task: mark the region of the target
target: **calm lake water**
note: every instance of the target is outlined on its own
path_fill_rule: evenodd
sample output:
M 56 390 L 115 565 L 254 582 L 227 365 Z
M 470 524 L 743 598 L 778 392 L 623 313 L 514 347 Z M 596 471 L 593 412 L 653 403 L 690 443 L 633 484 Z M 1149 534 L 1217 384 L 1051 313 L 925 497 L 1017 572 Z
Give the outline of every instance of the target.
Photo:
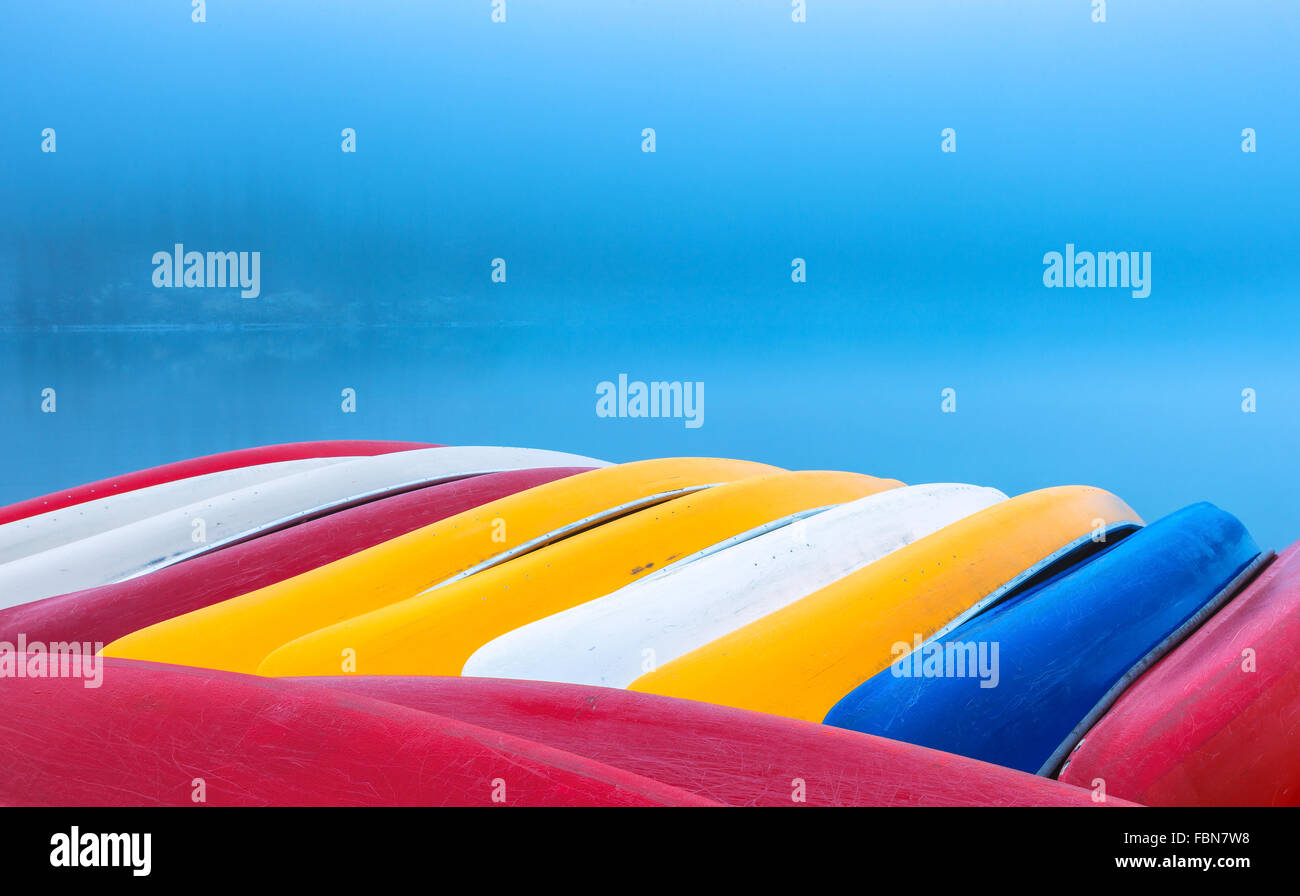
M 913 482 L 965 480 L 1016 492 L 1063 483 L 1095 484 L 1117 492 L 1149 520 L 1200 499 L 1238 514 L 1262 544 L 1280 547 L 1300 536 L 1300 364 L 1295 244 L 1300 216 L 1298 17 L 1283 1 L 1227 10 L 1215 2 L 1112 4 L 1108 23 L 1089 22 L 1089 4 L 815 3 L 797 26 L 786 2 L 672 3 L 511 2 L 506 24 L 489 22 L 490 3 L 209 3 L 207 23 L 192 23 L 185 3 L 140 2 L 121 10 L 52 1 L 13 10 L 0 41 L 0 422 L 0 503 L 179 458 L 256 444 L 337 437 L 539 446 L 622 460 L 668 455 L 740 456 L 788 467 L 856 470 Z M 704 424 L 596 417 L 596 384 L 618 378 L 704 382 Z M 1152 290 L 1044 288 L 1043 256 L 1070 243 L 1082 250 L 1151 252 Z M 260 296 L 219 288 L 155 288 L 153 255 L 182 242 L 189 250 L 260 252 Z M 942 389 L 956 389 L 957 413 L 940 413 Z M 357 413 L 341 412 L 342 389 L 356 389 Z M 1257 153 L 1241 152 L 1243 128 L 1256 129 Z M 806 259 L 807 282 L 791 282 L 792 259 Z M 942 129 L 955 129 L 957 152 L 941 153 Z M 356 130 L 356 153 L 341 152 L 343 128 Z M 492 259 L 506 259 L 506 283 L 492 282 Z M 55 129 L 56 153 L 41 152 L 43 128 Z M 656 152 L 642 152 L 643 128 L 655 129 Z M 41 412 L 45 388 L 55 389 L 56 413 Z M 1256 392 L 1257 412 L 1241 412 L 1246 388 Z

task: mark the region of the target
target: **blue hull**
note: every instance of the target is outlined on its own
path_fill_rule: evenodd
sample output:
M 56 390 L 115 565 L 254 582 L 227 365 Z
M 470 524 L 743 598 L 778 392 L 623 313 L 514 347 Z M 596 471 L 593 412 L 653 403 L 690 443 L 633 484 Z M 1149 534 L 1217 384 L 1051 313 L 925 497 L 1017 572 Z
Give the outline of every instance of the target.
M 991 608 L 956 629 L 912 652 L 847 695 L 824 718 L 827 724 L 919 744 L 1031 772 L 1051 774 L 1090 725 L 1132 679 L 1204 620 L 1256 568 L 1261 551 L 1236 517 L 1201 502 L 1182 509 L 1125 538 L 1078 567 Z

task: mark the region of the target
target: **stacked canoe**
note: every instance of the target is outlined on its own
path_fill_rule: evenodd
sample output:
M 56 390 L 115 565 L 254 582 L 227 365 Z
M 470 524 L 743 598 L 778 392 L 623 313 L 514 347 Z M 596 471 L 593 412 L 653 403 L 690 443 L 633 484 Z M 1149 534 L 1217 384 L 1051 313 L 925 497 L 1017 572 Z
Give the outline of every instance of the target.
M 1010 497 L 991 487 L 948 483 L 912 484 L 849 472 L 793 471 L 739 459 L 669 458 L 618 464 L 552 450 L 381 442 L 316 442 L 255 448 L 170 464 L 0 508 L 0 804 L 61 805 L 953 805 L 1300 804 L 1300 544 L 1274 558 L 1226 511 L 1196 503 L 1148 525 L 1119 498 L 1095 487 L 1059 486 Z

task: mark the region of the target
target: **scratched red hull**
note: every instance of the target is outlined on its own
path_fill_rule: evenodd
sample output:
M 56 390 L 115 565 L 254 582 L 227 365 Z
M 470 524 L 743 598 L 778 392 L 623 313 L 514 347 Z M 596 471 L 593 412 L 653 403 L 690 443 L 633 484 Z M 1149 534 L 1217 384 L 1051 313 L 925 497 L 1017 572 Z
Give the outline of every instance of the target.
M 1249 586 L 1177 648 L 1142 676 L 1088 733 L 1059 778 L 1086 787 L 1101 778 L 1110 793 L 1154 805 L 1300 805 L 1300 546 L 1299 542 L 1285 551 Z
M 454 718 L 573 752 L 728 805 L 943 806 L 1095 806 L 1091 792 L 1025 773 L 929 749 L 826 726 L 737 709 L 641 693 L 568 684 L 479 678 L 351 676 L 334 678 L 297 679 Z
M 29 641 L 110 642 L 152 624 L 264 587 L 447 517 L 516 492 L 581 472 L 586 468 L 539 468 L 488 474 L 421 489 L 361 505 L 170 566 L 141 577 L 0 610 L 0 639 L 15 642 L 21 632 Z
M 206 474 L 263 464 L 312 458 L 360 456 L 371 456 L 437 446 L 425 443 L 363 440 L 334 440 L 289 443 L 230 451 L 171 463 L 106 479 L 23 501 L 0 508 L 0 525 L 117 494 Z
M 313 686 L 201 669 L 107 660 L 101 688 L 87 688 L 76 678 L 0 680 L 0 804 L 87 806 L 192 805 L 200 794 L 205 805 L 514 805 L 579 806 L 710 805 L 706 801 L 673 787 L 549 747 L 417 710 Z

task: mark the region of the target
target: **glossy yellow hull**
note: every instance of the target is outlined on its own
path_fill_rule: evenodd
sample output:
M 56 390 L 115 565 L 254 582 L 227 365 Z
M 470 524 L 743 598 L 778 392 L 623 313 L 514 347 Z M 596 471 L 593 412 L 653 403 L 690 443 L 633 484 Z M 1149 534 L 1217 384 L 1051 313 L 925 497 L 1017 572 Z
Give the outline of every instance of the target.
M 841 698 L 899 658 L 895 648 L 931 637 L 1026 570 L 1103 526 L 1142 521 L 1126 504 L 1107 492 L 1090 487 L 1068 486 L 1035 491 L 994 505 L 901 549 L 811 595 L 647 673 L 632 683 L 630 689 L 715 703 L 819 722 Z
M 342 656 L 355 655 L 356 673 L 368 674 L 459 675 L 471 654 L 489 641 L 516 628 L 613 591 L 668 564 L 735 536 L 801 511 L 852 500 L 901 485 L 897 482 L 857 474 L 830 472 L 796 472 L 754 477 L 675 499 L 606 524 L 462 580 L 301 638 L 277 650 L 256 670 L 263 675 L 338 675 Z
M 589 524 L 595 525 L 612 514 L 646 506 L 687 490 L 778 472 L 780 468 L 744 461 L 708 458 L 667 458 L 616 465 L 572 476 L 496 500 L 273 585 L 145 628 L 109 644 L 104 655 L 252 673 L 274 649 L 300 636 L 405 599 L 463 572 L 542 544 Z M 334 662 L 329 672 L 340 671 Z

